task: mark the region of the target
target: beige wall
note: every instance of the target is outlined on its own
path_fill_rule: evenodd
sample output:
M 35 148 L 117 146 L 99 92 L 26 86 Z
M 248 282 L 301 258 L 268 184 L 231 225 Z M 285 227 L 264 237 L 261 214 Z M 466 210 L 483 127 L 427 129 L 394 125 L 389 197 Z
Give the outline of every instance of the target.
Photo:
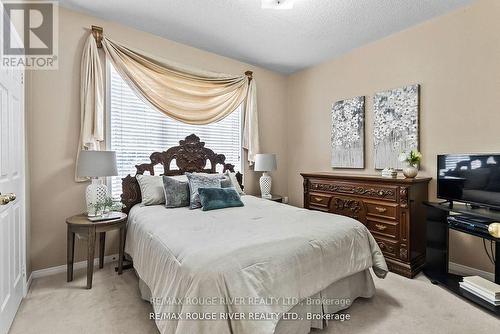
M 286 132 L 284 120 L 286 101 L 286 77 L 273 72 L 180 44 L 152 35 L 86 15 L 60 8 L 59 19 L 59 71 L 32 71 L 28 76 L 30 90 L 28 96 L 28 144 L 30 167 L 31 205 L 31 268 L 36 270 L 66 263 L 66 234 L 65 217 L 84 211 L 84 191 L 87 184 L 77 184 L 73 180 L 77 142 L 79 133 L 80 116 L 79 105 L 79 73 L 83 42 L 87 35 L 87 30 L 92 24 L 102 26 L 107 35 L 118 41 L 123 41 L 130 45 L 156 55 L 175 61 L 204 69 L 235 74 L 239 74 L 252 69 L 258 87 L 261 148 L 265 152 L 273 152 L 278 154 L 279 164 L 284 166 L 286 159 Z M 273 190 L 278 193 L 287 194 L 287 176 L 284 172 L 274 174 Z M 258 193 L 257 175 L 245 168 L 245 183 L 248 193 Z M 85 253 L 82 241 L 77 243 L 77 260 L 82 259 Z M 116 253 L 116 242 L 109 241 L 107 254 Z M 114 233 L 111 238 L 117 238 Z
M 66 251 L 66 230 L 64 218 L 82 211 L 84 207 L 83 191 L 86 185 L 73 182 L 73 175 L 79 127 L 79 65 L 86 28 L 93 24 L 102 25 L 106 34 L 115 39 L 175 61 L 210 70 L 231 73 L 240 73 L 252 69 L 258 84 L 260 131 L 263 151 L 278 153 L 279 170 L 273 174 L 273 192 L 289 195 L 292 204 L 302 206 L 302 180 L 299 173 L 305 171 L 330 171 L 330 109 L 333 102 L 344 98 L 361 95 L 367 96 L 366 119 L 366 169 L 362 173 L 374 173 L 371 135 L 372 129 L 372 97 L 375 92 L 413 83 L 421 83 L 420 143 L 424 158 L 422 175 L 435 176 L 435 156 L 439 153 L 500 151 L 500 136 L 498 132 L 500 96 L 500 1 L 484 0 L 358 49 L 344 56 L 287 77 L 272 72 L 96 18 L 60 8 L 59 71 L 36 71 L 28 74 L 29 93 L 27 97 L 31 201 L 31 258 L 33 270 L 64 264 Z M 451 248 L 452 261 L 490 271 L 492 267 L 485 256 L 480 241 L 453 234 Z M 245 183 L 250 193 L 258 193 L 257 175 L 245 168 Z M 116 252 L 115 242 L 109 242 L 107 254 Z M 77 250 L 78 258 L 83 259 L 84 249 L 81 242 Z M 431 182 L 430 199 L 435 197 L 435 182 Z
M 478 152 L 500 152 L 500 1 L 488 0 L 479 2 L 358 49 L 342 57 L 292 75 L 288 81 L 288 186 L 291 203 L 302 206 L 302 180 L 299 173 L 306 171 L 330 171 L 330 110 L 333 102 L 345 98 L 362 95 L 367 96 L 366 117 L 366 168 L 362 173 L 375 173 L 374 166 L 372 132 L 372 99 L 375 92 L 414 83 L 421 84 L 420 133 L 420 147 L 424 157 L 421 174 L 435 176 L 436 154 L 441 153 Z M 492 266 L 484 254 L 481 241 L 453 234 L 451 245 L 451 261 L 485 270 L 492 271 Z M 434 180 L 430 187 L 430 198 L 435 200 L 436 184 Z

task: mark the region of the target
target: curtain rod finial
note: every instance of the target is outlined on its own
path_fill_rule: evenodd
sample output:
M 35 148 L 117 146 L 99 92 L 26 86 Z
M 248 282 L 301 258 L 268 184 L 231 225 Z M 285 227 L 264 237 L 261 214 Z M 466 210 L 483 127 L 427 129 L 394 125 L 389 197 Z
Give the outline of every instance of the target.
M 253 76 L 253 72 L 251 71 L 246 71 L 245 74 L 248 78 L 250 80 L 252 80 Z
M 97 46 L 98 48 L 102 48 L 103 29 L 102 27 L 92 25 L 91 27 L 92 33 L 96 41 Z

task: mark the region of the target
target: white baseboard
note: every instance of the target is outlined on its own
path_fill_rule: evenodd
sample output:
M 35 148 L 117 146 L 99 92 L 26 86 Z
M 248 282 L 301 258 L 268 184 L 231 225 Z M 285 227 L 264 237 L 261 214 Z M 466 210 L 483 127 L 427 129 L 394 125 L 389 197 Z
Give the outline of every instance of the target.
M 31 286 L 33 279 L 33 272 L 32 272 L 26 282 L 23 293 L 23 297 L 26 297 L 29 290 Z
M 464 276 L 478 276 L 482 277 L 491 281 L 495 281 L 495 277 L 494 273 L 481 270 L 463 265 L 457 263 L 451 262 L 449 262 L 449 271 L 452 273 Z
M 60 265 L 62 266 L 57 266 L 39 270 L 33 271 L 28 280 L 28 288 L 31 283 L 32 279 L 49 276 L 61 273 L 67 271 L 67 265 Z M 112 254 L 114 255 L 104 256 L 104 264 L 105 264 L 118 260 L 118 254 Z M 86 268 L 87 264 L 87 261 L 81 261 L 73 264 L 73 269 L 75 270 L 79 269 Z M 94 266 L 98 266 L 98 258 L 94 258 Z

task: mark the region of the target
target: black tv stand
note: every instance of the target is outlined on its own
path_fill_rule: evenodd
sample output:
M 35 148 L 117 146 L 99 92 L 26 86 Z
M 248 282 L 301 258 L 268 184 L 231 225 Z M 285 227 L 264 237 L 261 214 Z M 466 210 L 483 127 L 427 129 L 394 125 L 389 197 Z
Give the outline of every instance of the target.
M 463 276 L 453 274 L 449 273 L 448 242 L 449 229 L 451 229 L 481 238 L 494 241 L 495 243 L 495 256 L 496 260 L 495 269 L 495 283 L 500 284 L 500 239 L 494 237 L 485 231 L 479 230 L 473 230 L 448 224 L 448 216 L 452 215 L 461 214 L 493 221 L 500 222 L 500 212 L 492 211 L 480 208 L 476 209 L 460 204 L 454 206 L 446 205 L 447 202 L 441 203 L 423 202 L 427 207 L 427 219 L 426 262 L 423 271 L 426 276 L 430 279 L 432 284 L 437 284 L 491 312 L 496 316 L 500 318 L 500 306 L 495 306 L 474 295 L 460 288 L 458 283 L 463 280 Z

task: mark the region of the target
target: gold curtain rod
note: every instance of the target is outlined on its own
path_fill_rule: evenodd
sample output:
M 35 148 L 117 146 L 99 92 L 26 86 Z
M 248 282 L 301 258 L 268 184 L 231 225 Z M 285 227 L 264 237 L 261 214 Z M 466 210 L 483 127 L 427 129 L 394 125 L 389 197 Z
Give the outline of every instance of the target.
M 251 71 L 246 71 L 245 74 L 248 78 L 249 79 L 249 83 L 253 78 L 253 72 Z
M 98 26 L 92 25 L 91 28 L 92 33 L 96 41 L 97 46 L 98 48 L 102 48 L 103 30 L 103 28 Z M 246 71 L 245 74 L 248 78 L 250 82 L 253 78 L 253 72 L 251 71 Z
M 96 41 L 97 46 L 98 48 L 102 48 L 103 29 L 102 27 L 92 25 L 91 28 L 92 33 Z

